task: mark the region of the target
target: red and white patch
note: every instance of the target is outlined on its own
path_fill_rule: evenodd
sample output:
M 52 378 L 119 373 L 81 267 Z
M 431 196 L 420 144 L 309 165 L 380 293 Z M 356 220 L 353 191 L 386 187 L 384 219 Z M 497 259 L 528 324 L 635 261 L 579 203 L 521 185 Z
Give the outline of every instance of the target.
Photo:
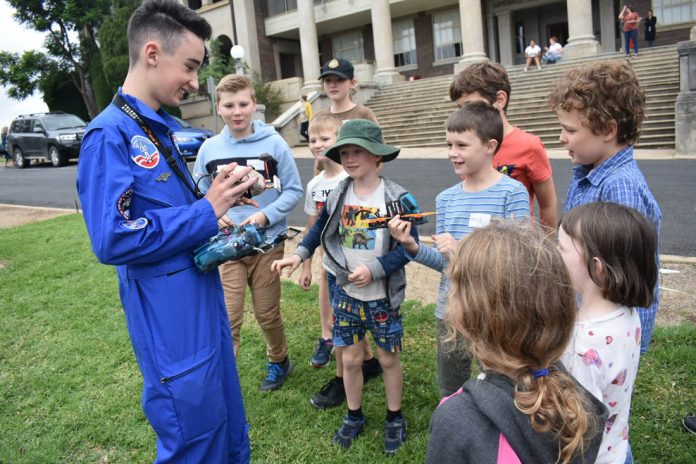
M 131 159 L 139 166 L 148 169 L 152 169 L 157 166 L 160 160 L 160 154 L 154 144 L 144 136 L 137 135 L 132 137 L 131 142 Z

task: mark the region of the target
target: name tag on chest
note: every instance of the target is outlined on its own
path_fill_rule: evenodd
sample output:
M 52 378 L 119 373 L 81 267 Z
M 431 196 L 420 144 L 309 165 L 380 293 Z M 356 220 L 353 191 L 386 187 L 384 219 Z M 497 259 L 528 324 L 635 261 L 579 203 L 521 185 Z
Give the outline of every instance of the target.
M 491 220 L 491 215 L 483 213 L 471 213 L 469 220 L 469 227 L 474 228 L 480 228 L 485 227 L 489 225 Z

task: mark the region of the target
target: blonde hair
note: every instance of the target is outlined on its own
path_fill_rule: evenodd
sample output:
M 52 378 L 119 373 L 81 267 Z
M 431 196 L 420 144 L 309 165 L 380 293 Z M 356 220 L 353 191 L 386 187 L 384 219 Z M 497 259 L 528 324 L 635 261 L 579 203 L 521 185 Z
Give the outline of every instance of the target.
M 334 115 L 327 113 L 319 113 L 314 115 L 310 121 L 308 128 L 308 133 L 311 133 L 325 131 L 333 131 L 337 136 L 342 124 L 342 120 Z
M 254 102 L 256 101 L 254 88 L 251 81 L 247 77 L 236 74 L 228 74 L 222 78 L 216 87 L 216 96 L 219 101 L 222 92 L 236 93 L 245 89 L 249 89 L 251 98 Z
M 449 298 L 449 308 L 445 317 L 451 341 L 458 332 L 468 340 L 473 355 L 489 370 L 514 376 L 516 384 L 514 398 L 516 408 L 530 417 L 532 429 L 540 433 L 553 432 L 559 441 L 559 462 L 566 463 L 582 453 L 584 446 L 597 432 L 597 419 L 592 413 L 589 399 L 568 373 L 556 367 L 573 330 L 576 312 L 570 277 L 555 243 L 541 229 L 527 223 L 494 221 L 490 226 L 474 231 L 461 241 L 449 269 L 452 286 Z M 549 369 L 548 374 L 537 378 L 532 374 L 538 369 Z

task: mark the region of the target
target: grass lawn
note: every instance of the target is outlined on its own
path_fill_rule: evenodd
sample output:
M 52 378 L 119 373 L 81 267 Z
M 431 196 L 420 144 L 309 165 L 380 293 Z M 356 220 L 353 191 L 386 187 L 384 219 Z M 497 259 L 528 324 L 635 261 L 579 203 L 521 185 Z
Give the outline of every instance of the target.
M 0 463 L 140 463 L 154 460 L 154 435 L 140 409 L 141 379 L 128 338 L 117 289 L 115 269 L 99 264 L 90 249 L 81 216 L 72 215 L 17 228 L 0 230 L 0 297 Z M 317 288 L 305 293 L 294 284 L 284 283 L 282 306 L 295 370 L 282 390 L 262 395 L 257 389 L 265 374 L 265 347 L 257 325 L 249 315 L 242 333 L 242 346 L 238 363 L 249 422 L 253 462 L 265 463 L 384 462 L 423 462 L 428 438 L 428 420 L 438 401 L 435 379 L 435 346 L 433 307 L 407 301 L 403 308 L 406 335 L 402 360 L 404 371 L 404 412 L 409 424 L 409 441 L 393 460 L 382 455 L 383 422 L 386 409 L 383 386 L 379 380 L 367 384 L 362 405 L 369 421 L 365 431 L 348 453 L 331 446 L 331 438 L 345 412 L 344 407 L 326 411 L 315 410 L 307 400 L 333 374 L 334 364 L 323 370 L 312 369 L 308 363 L 318 332 Z M 686 412 L 696 413 L 696 326 L 657 328 L 651 350 L 642 361 L 635 391 L 631 425 L 631 443 L 638 463 L 691 463 L 696 449 L 696 437 L 683 430 L 681 420 Z

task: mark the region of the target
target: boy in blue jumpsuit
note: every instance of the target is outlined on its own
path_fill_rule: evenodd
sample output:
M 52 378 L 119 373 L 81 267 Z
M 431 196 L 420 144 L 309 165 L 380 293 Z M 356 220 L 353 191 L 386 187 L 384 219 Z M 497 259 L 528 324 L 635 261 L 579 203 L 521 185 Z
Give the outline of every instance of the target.
M 100 262 L 117 266 L 120 295 L 134 352 L 144 379 L 142 402 L 144 412 L 157 435 L 157 463 L 243 463 L 249 461 L 249 446 L 246 421 L 218 271 L 205 274 L 198 271 L 192 260 L 192 249 L 218 232 L 217 220 L 236 204 L 250 202 L 239 198 L 254 180 L 236 184 L 250 169 L 229 176 L 235 164 L 226 165 L 204 198 L 198 198 L 186 166 L 171 138 L 171 131 L 178 126 L 160 105 L 178 105 L 186 92 L 197 88 L 197 72 L 204 59 L 204 41 L 210 38 L 211 26 L 193 11 L 174 1 L 156 0 L 144 2 L 131 16 L 128 28 L 130 66 L 128 74 L 113 103 L 91 122 L 83 140 L 78 170 L 77 185 L 93 250 Z M 168 164 L 167 152 L 171 153 L 173 165 Z

